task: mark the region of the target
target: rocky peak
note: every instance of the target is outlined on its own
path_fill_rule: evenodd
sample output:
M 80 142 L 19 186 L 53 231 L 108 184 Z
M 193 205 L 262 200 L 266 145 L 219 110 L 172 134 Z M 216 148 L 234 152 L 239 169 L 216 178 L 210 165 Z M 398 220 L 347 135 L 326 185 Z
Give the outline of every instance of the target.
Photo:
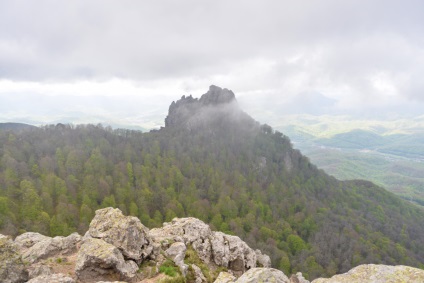
M 191 97 L 192 95 L 187 96 L 183 95 L 180 100 L 171 103 L 169 108 L 168 115 L 165 119 L 165 126 L 168 127 L 183 125 L 189 121 L 193 117 L 200 113 L 203 109 L 215 106 L 217 110 L 218 109 L 225 105 L 228 105 L 236 101 L 234 93 L 232 91 L 225 88 L 224 89 L 214 85 L 211 85 L 207 93 L 203 94 L 200 99 Z
M 235 101 L 235 96 L 233 92 L 232 91 L 225 88 L 223 89 L 217 86 L 213 85 L 211 85 L 208 92 L 202 95 L 199 101 L 202 105 L 216 105 L 225 103 L 229 103 Z

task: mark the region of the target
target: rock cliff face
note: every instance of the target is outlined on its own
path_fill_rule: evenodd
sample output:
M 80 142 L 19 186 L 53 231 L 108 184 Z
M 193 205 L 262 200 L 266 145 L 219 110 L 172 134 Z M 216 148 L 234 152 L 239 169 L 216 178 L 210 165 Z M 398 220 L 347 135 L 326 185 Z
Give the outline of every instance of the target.
M 53 238 L 30 232 L 20 235 L 13 241 L 6 236 L 0 235 L 0 282 L 12 283 L 29 282 L 33 283 L 44 282 L 48 283 L 119 282 L 171 282 L 181 282 L 250 283 L 268 282 L 295 283 L 309 283 L 300 272 L 288 278 L 283 272 L 269 267 L 271 263 L 268 256 L 252 249 L 238 237 L 211 230 L 208 225 L 196 218 L 176 218 L 169 223 L 164 223 L 163 227 L 149 230 L 137 218 L 123 215 L 119 209 L 107 208 L 97 211 L 84 238 L 75 233 L 65 237 L 57 237 Z M 406 266 L 361 265 L 344 274 L 338 275 L 328 279 L 316 279 L 311 283 L 352 282 L 424 282 L 424 271 Z
M 236 102 L 234 93 L 230 90 L 212 85 L 207 93 L 203 94 L 200 99 L 194 98 L 191 96 L 182 96 L 180 100 L 171 103 L 169 110 L 168 115 L 165 119 L 165 127 L 192 126 L 200 123 L 209 116 L 210 109 L 214 108 L 215 113 L 219 107 L 219 110 L 227 112 L 228 108 L 238 108 Z

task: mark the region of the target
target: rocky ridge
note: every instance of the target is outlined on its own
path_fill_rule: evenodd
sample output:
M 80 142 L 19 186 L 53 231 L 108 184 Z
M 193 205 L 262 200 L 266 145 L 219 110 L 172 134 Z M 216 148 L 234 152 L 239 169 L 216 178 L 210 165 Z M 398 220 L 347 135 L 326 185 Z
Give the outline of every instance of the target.
M 150 230 L 142 224 L 138 218 L 124 215 L 119 209 L 105 208 L 97 211 L 84 238 L 75 233 L 65 237 L 49 237 L 30 232 L 18 236 L 13 242 L 8 236 L 0 235 L 0 282 L 10 283 L 27 282 L 57 282 L 61 283 L 92 282 L 184 282 L 247 283 L 266 282 L 309 283 L 299 272 L 288 277 L 281 271 L 271 268 L 270 258 L 258 250 L 254 250 L 238 237 L 211 230 L 207 224 L 196 218 L 176 218 L 159 228 Z M 352 282 L 424 282 L 424 270 L 405 266 L 361 265 L 344 274 L 338 275 L 328 279 L 316 279 L 311 283 Z
M 181 126 L 188 128 L 194 127 L 207 121 L 210 115 L 218 115 L 226 115 L 229 113 L 234 112 L 234 114 L 238 114 L 238 112 L 242 112 L 237 105 L 234 93 L 230 90 L 213 85 L 211 85 L 207 93 L 203 94 L 200 98 L 193 98 L 192 95 L 187 96 L 183 95 L 177 102 L 173 101 L 169 108 L 168 115 L 165 119 L 165 128 L 171 128 Z M 229 108 L 238 111 L 228 111 Z

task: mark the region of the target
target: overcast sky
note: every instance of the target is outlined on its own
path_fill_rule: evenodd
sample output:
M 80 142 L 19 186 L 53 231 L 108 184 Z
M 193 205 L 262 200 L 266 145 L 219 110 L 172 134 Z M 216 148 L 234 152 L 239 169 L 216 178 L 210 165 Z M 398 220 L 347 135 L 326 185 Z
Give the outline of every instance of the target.
M 187 0 L 115 1 L 101 0 L 43 1 L 0 0 L 0 121 L 49 123 L 59 121 L 76 123 L 99 122 L 150 127 L 162 125 L 170 103 L 185 94 L 199 97 L 213 84 L 233 90 L 245 110 L 258 120 L 290 114 L 323 114 L 380 115 L 385 116 L 424 115 L 424 1 L 401 0 L 397 1 L 386 0 L 254 1 L 217 0 L 211 1 Z

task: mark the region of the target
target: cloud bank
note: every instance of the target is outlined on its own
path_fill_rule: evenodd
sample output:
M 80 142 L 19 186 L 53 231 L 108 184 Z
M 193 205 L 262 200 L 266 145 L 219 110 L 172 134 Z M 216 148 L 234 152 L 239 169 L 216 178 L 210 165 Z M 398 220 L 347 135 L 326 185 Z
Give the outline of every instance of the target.
M 352 1 L 325 0 L 321 1 L 197 1 L 193 0 L 171 1 L 111 1 L 107 0 L 81 1 L 35 1 L 7 0 L 0 2 L 0 119 L 23 117 L 45 117 L 39 120 L 49 122 L 48 117 L 67 116 L 72 113 L 82 116 L 99 112 L 99 119 L 132 120 L 136 123 L 146 123 L 145 119 L 156 119 L 165 112 L 171 101 L 184 94 L 199 96 L 212 84 L 232 89 L 243 106 L 257 114 L 270 112 L 279 116 L 285 113 L 336 114 L 344 113 L 360 115 L 380 113 L 386 115 L 420 114 L 424 101 L 424 82 L 421 77 L 424 72 L 424 40 L 422 36 L 424 1 Z

